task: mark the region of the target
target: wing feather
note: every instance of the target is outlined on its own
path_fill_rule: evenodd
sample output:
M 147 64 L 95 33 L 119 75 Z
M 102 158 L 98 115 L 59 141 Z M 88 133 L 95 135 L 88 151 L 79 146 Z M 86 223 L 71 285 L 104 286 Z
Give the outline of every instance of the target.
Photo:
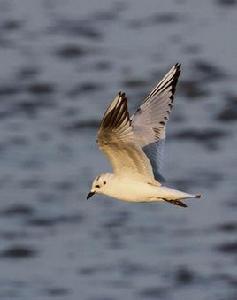
M 110 161 L 115 174 L 123 176 L 130 176 L 144 180 L 149 180 L 154 181 L 154 177 L 151 165 L 149 160 L 136 140 L 131 123 L 127 107 L 127 99 L 125 93 L 120 92 L 108 108 L 105 113 L 98 132 L 97 139 L 98 145 L 100 149 L 107 157 Z
M 180 64 L 175 64 L 170 70 L 150 93 L 141 106 L 140 106 L 132 117 L 132 125 L 134 129 L 134 134 L 144 152 L 145 152 L 151 163 L 154 175 L 156 180 L 162 181 L 163 177 L 160 173 L 162 162 L 162 156 L 165 139 L 165 127 L 171 111 L 173 107 L 173 98 L 180 73 Z

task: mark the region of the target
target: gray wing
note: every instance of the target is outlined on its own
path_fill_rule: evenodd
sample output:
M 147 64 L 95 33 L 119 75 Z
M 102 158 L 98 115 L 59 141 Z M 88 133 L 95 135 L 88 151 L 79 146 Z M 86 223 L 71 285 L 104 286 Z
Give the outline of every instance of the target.
M 98 132 L 97 141 L 99 147 L 104 153 L 110 161 L 114 172 L 116 175 L 127 176 L 140 179 L 141 180 L 150 180 L 154 181 L 154 177 L 151 165 L 149 160 L 143 151 L 141 147 L 136 141 L 127 108 L 127 99 L 124 93 L 120 92 L 113 101 L 106 111 Z
M 160 173 L 162 159 L 162 155 L 164 150 L 165 136 L 165 127 L 171 111 L 173 107 L 173 98 L 176 86 L 180 73 L 180 64 L 175 64 L 157 85 L 148 96 L 132 117 L 132 125 L 134 129 L 134 133 L 141 147 L 149 159 L 152 166 L 153 172 L 156 180 L 160 181 L 164 181 L 164 179 Z

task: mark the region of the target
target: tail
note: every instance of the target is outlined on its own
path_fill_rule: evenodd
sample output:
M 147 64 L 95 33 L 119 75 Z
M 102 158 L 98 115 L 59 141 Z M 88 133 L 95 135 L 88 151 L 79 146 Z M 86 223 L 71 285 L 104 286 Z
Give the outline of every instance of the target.
M 188 207 L 188 205 L 184 203 L 179 199 L 169 199 L 171 200 L 167 199 L 162 199 L 165 201 L 171 204 L 176 205 L 182 207 Z M 201 194 L 191 195 L 193 194 L 186 194 L 187 196 L 181 198 L 181 199 L 194 198 L 201 198 Z

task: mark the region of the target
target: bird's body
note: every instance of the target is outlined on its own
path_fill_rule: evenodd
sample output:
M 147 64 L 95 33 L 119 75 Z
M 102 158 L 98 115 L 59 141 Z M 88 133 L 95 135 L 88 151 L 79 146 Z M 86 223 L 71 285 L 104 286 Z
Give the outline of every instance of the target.
M 107 173 L 99 176 L 107 183 L 102 187 L 103 194 L 115 198 L 125 201 L 132 202 L 148 202 L 176 200 L 187 198 L 192 198 L 197 196 L 195 195 L 188 194 L 178 190 L 169 188 L 164 186 L 161 186 L 159 182 L 152 182 L 147 181 L 147 182 L 139 180 L 124 176 L 117 176 L 111 173 Z
M 166 187 L 162 185 L 163 178 L 160 172 L 161 166 L 161 159 L 165 138 L 165 127 L 171 111 L 173 107 L 173 97 L 180 72 L 180 65 L 176 63 L 151 92 L 130 119 L 127 107 L 127 99 L 125 93 L 119 92 L 106 111 L 98 132 L 97 141 L 99 147 L 104 153 L 110 161 L 113 169 L 113 173 L 107 173 L 99 175 L 94 181 L 90 192 L 88 198 L 92 196 L 96 193 L 102 194 L 122 200 L 133 202 L 143 202 L 164 201 L 184 207 L 188 206 L 179 200 L 183 199 L 200 197 L 200 195 L 189 194 L 184 192 Z

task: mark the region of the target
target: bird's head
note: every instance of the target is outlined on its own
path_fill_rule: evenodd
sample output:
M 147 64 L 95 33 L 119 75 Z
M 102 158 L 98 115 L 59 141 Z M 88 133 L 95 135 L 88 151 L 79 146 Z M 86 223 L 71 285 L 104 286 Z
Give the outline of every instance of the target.
M 108 173 L 107 173 L 97 176 L 96 179 L 93 181 L 92 186 L 90 192 L 88 194 L 87 199 L 88 199 L 94 195 L 97 194 L 104 194 L 105 191 L 107 187 L 108 183 L 113 175 Z

